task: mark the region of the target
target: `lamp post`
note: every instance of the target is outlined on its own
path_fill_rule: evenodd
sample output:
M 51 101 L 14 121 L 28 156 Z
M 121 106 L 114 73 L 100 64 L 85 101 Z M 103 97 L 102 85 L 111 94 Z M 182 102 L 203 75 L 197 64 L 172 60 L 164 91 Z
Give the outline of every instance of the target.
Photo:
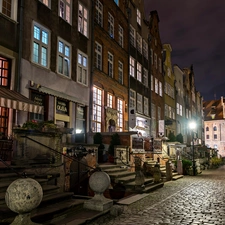
M 196 125 L 197 126 L 195 121 L 191 121 L 189 124 L 189 127 L 191 131 L 192 145 L 192 162 L 193 176 L 197 175 L 196 174 L 196 168 L 195 161 L 195 157 L 194 152 L 195 154 L 194 147 L 194 130 L 196 129 Z

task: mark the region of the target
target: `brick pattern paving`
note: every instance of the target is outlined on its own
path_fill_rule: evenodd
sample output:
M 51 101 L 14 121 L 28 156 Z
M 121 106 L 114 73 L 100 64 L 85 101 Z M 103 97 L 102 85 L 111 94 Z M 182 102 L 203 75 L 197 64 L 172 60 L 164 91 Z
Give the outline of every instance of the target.
M 163 188 L 157 190 L 151 193 L 146 197 L 128 206 L 124 207 L 124 211 L 120 216 L 116 217 L 109 215 L 104 216 L 88 224 L 95 225 L 157 225 L 195 225 L 201 224 L 210 225 L 225 225 L 225 168 L 224 166 L 216 170 L 208 170 L 197 176 L 185 176 L 185 177 L 175 181 L 166 182 Z

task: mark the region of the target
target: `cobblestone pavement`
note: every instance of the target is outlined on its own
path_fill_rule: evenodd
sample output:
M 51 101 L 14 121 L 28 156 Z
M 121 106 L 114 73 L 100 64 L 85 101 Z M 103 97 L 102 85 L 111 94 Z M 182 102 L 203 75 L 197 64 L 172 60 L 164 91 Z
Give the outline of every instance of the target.
M 156 225 L 195 225 L 202 224 L 209 225 L 216 224 L 225 225 L 225 165 L 216 170 L 207 170 L 202 172 L 202 174 L 195 176 L 185 176 L 179 180 L 166 182 L 163 187 L 151 193 L 145 198 L 135 203 L 125 207 L 123 212 L 120 216 L 114 217 L 110 215 L 106 215 L 87 224 L 94 225 Z

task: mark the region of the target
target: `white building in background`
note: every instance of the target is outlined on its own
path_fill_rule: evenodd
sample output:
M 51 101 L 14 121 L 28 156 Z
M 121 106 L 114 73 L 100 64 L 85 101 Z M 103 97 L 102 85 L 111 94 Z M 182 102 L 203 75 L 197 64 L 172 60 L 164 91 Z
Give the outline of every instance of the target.
M 222 98 L 218 100 L 214 100 L 206 101 L 203 103 L 204 117 L 205 140 L 205 145 L 209 147 L 209 148 L 213 148 L 218 150 L 218 155 L 225 157 L 225 104 L 225 97 L 220 97 Z

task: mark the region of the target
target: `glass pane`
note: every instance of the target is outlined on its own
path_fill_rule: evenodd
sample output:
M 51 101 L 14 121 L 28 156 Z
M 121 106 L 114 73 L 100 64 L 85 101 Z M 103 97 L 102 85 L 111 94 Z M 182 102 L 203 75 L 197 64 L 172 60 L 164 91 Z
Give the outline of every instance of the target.
M 39 45 L 37 43 L 33 43 L 33 61 L 36 63 L 38 63 L 38 58 L 39 52 L 38 54 L 39 50 Z
M 40 28 L 39 28 L 36 26 L 34 26 L 34 38 L 38 40 L 40 40 Z
M 42 31 L 42 42 L 47 45 L 48 43 L 48 33 L 46 31 Z
M 80 54 L 78 54 L 78 63 L 82 65 L 82 55 Z
M 85 57 L 83 57 L 83 66 L 86 67 L 87 67 L 87 58 Z
M 41 63 L 43 66 L 47 66 L 47 49 L 43 47 L 42 46 L 41 59 Z
M 60 55 L 58 58 L 58 72 L 62 74 L 63 72 L 63 59 Z
M 60 41 L 59 42 L 59 46 L 57 47 L 59 47 L 58 51 L 61 53 L 63 53 L 64 44 Z

